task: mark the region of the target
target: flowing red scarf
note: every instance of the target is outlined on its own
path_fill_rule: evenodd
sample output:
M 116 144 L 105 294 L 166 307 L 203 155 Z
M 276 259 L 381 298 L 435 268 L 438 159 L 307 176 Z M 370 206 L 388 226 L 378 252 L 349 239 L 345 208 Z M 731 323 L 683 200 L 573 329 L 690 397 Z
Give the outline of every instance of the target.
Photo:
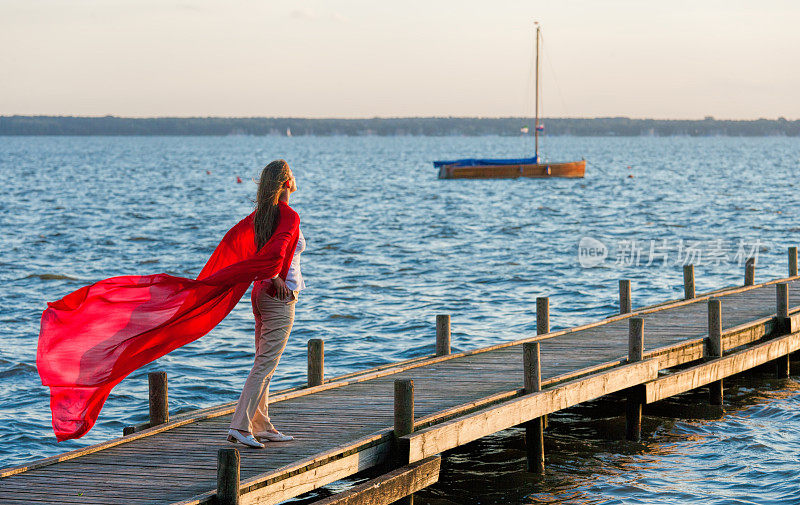
M 271 278 L 279 273 L 285 278 L 286 254 L 293 254 L 298 239 L 299 215 L 281 201 L 279 223 L 269 241 L 257 252 L 252 213 L 228 231 L 196 279 L 190 279 L 163 274 L 113 277 L 82 288 L 49 305 L 42 315 L 37 354 L 37 367 L 43 385 L 50 387 L 53 428 L 58 441 L 81 437 L 92 428 L 112 388 L 136 369 L 208 333 L 232 310 L 254 280 Z

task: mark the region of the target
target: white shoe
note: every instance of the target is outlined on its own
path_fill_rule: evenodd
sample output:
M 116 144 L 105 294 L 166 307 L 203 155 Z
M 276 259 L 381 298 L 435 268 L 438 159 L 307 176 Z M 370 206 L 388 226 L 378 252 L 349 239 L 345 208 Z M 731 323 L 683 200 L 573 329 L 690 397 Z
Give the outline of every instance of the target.
M 293 440 L 294 436 L 285 435 L 277 431 L 276 432 L 264 431 L 256 434 L 255 437 L 260 440 L 265 440 L 275 442 L 284 442 Z
M 247 446 L 255 448 L 264 448 L 265 446 L 254 438 L 252 434 L 246 436 L 242 434 L 237 430 L 233 429 L 229 429 L 228 433 L 227 440 L 234 443 L 237 441 Z

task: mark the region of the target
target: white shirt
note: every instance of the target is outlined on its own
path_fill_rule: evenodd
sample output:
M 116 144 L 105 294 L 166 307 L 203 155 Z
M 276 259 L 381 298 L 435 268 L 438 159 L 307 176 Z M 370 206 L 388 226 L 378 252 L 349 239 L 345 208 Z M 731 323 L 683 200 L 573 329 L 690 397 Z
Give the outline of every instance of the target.
M 300 268 L 300 256 L 307 246 L 302 231 L 298 230 L 298 239 L 296 247 L 285 282 L 288 288 L 293 291 L 302 291 L 305 287 Z

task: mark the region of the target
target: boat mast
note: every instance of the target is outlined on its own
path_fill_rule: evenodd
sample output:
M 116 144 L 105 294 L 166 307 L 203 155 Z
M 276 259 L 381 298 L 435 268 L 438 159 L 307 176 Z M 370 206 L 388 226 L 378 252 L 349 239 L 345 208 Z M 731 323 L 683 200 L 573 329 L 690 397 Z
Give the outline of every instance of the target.
M 536 29 L 536 41 L 535 45 L 536 49 L 535 74 L 535 124 L 534 128 L 535 144 L 535 154 L 536 162 L 539 163 L 538 146 L 539 124 L 539 49 L 540 27 L 538 22 L 534 22 Z

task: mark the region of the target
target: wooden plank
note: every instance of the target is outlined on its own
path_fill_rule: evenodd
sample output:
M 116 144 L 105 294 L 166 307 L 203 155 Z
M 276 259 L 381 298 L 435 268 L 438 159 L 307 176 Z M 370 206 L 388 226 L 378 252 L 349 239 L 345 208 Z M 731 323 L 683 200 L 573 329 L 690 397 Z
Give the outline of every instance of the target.
M 744 350 L 739 351 L 734 353 L 655 380 L 645 385 L 645 399 L 648 404 L 687 391 L 697 388 L 773 360 L 800 349 L 800 333 L 794 333 L 786 336 L 780 337 Z
M 349 490 L 312 503 L 311 505 L 387 505 L 437 482 L 439 477 L 441 462 L 441 456 L 435 456 L 405 466 L 366 482 Z
M 298 469 L 281 468 L 268 474 L 269 479 L 259 476 L 241 482 L 241 495 L 240 500 L 242 505 L 272 505 L 378 465 L 387 461 L 389 454 L 389 442 L 388 438 L 372 446 L 334 460 L 315 466 L 305 462 L 301 462 L 302 467 Z M 176 502 L 172 505 L 196 505 L 214 503 L 215 493 L 211 491 L 184 501 Z
M 582 379 L 578 379 L 544 391 L 527 395 L 504 403 L 498 406 L 486 409 L 401 437 L 400 442 L 408 446 L 409 462 L 417 461 L 478 439 L 484 436 L 518 425 L 535 418 L 657 378 L 658 360 L 649 360 L 626 365 Z

